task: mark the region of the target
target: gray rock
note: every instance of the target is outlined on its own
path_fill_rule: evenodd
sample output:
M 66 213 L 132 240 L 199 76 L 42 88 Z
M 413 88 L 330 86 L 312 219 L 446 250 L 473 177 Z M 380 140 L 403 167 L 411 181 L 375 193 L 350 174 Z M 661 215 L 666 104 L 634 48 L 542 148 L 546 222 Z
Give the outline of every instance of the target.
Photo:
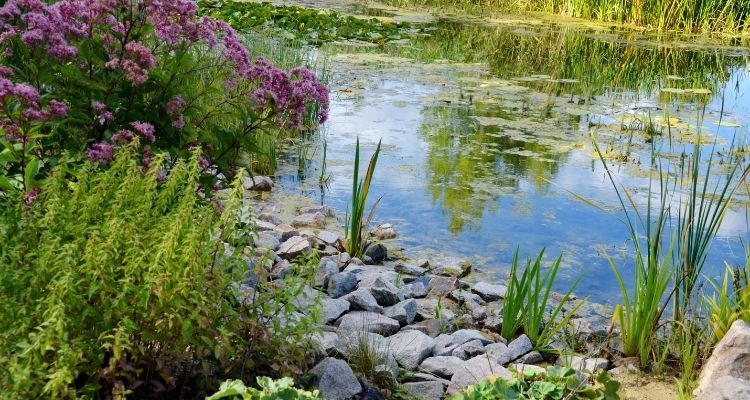
M 329 245 L 335 246 L 340 242 L 342 241 L 341 237 L 337 234 L 329 231 L 320 231 L 317 235 L 318 239 L 319 239 L 324 243 L 328 244 Z
M 484 346 L 493 342 L 493 341 L 484 336 L 482 333 L 477 330 L 473 329 L 461 329 L 452 333 L 451 335 L 453 338 L 453 345 L 459 345 L 468 342 L 472 340 L 479 340 Z
M 721 377 L 711 384 L 710 390 L 703 391 L 695 400 L 727 400 L 750 399 L 750 381 L 726 375 Z
M 298 310 L 304 311 L 308 311 L 317 301 L 321 296 L 322 298 L 322 293 L 310 287 L 305 285 L 302 289 L 300 294 L 295 297 L 291 302 Z
M 287 260 L 280 260 L 274 264 L 271 270 L 271 275 L 273 279 L 282 279 L 288 274 L 293 271 L 291 263 Z
M 331 275 L 332 276 L 340 272 L 335 262 L 328 259 L 321 259 L 315 272 L 313 281 L 315 287 L 326 288 Z
M 457 289 L 457 278 L 451 277 L 436 276 L 430 279 L 428 286 L 428 297 L 444 297 L 448 295 L 452 292 Z
M 370 291 L 365 288 L 360 288 L 342 297 L 341 298 L 351 303 L 351 308 L 354 310 L 368 311 L 382 314 L 384 309 L 377 302 Z
M 310 242 L 305 238 L 301 236 L 293 236 L 281 244 L 277 252 L 280 257 L 286 259 L 292 259 L 298 256 L 311 251 L 312 249 Z
M 321 302 L 322 310 L 322 321 L 325 325 L 337 319 L 343 314 L 348 311 L 350 307 L 350 303 L 343 299 L 328 298 L 324 298 Z
M 585 360 L 584 369 L 588 372 L 597 372 L 601 370 L 606 370 L 609 366 L 609 360 L 605 358 L 590 358 Z M 537 352 L 532 352 L 532 354 Z
M 383 245 L 379 243 L 371 243 L 365 250 L 365 255 L 371 258 L 374 263 L 379 263 L 386 259 L 387 255 L 387 248 Z
M 492 343 L 485 346 L 485 353 L 494 361 L 501 365 L 507 365 L 511 360 L 511 354 L 508 349 L 507 345 L 500 343 Z
M 724 398 L 719 396 L 720 392 L 739 393 L 747 392 L 750 384 L 750 323 L 737 319 L 716 346 L 701 372 L 698 386 L 694 393 L 698 397 L 703 399 Z M 719 381 L 724 382 L 724 387 L 717 386 Z M 738 398 L 748 398 L 746 397 L 734 397 Z
M 484 300 L 489 301 L 495 301 L 499 299 L 504 298 L 507 292 L 507 288 L 505 285 L 491 284 L 484 282 L 479 282 L 472 287 L 472 291 L 476 293 L 481 296 Z
M 252 177 L 243 177 L 243 186 L 246 190 L 259 191 L 268 191 L 272 190 L 273 186 L 273 180 L 266 176 L 256 176 Z
M 509 364 L 509 368 L 513 369 L 522 374 L 528 372 L 537 374 L 541 374 L 546 372 L 545 368 L 535 365 L 524 364 L 520 363 Z
M 274 224 L 266 221 L 261 221 L 259 220 L 254 222 L 254 224 L 256 231 L 261 232 L 273 231 L 276 227 Z
M 434 339 L 427 335 L 421 332 L 413 330 L 408 330 L 397 333 L 390 338 L 391 350 L 398 363 L 404 368 L 410 370 L 415 370 L 421 363 L 425 359 L 432 354 L 434 343 Z
M 361 386 L 354 374 L 350 366 L 344 361 L 329 357 L 323 360 L 314 367 L 310 372 L 316 377 L 317 385 L 323 398 L 333 400 L 348 400 L 361 391 Z
M 433 381 L 427 381 L 423 382 L 416 382 L 406 383 L 403 385 L 404 389 L 418 400 L 438 400 L 442 399 L 444 391 L 443 385 L 439 382 Z
M 444 324 L 441 324 L 439 320 L 433 319 L 428 319 L 409 325 L 405 326 L 402 330 L 415 330 L 423 333 L 431 337 L 435 337 L 439 335 L 442 331 L 444 327 Z
M 327 355 L 332 355 L 334 351 L 333 351 L 338 340 L 338 335 L 334 332 L 329 332 L 323 331 L 312 336 L 312 340 L 318 347 L 320 354 Z
M 450 384 L 450 381 L 433 375 L 421 372 L 414 372 L 409 374 L 402 379 L 407 382 L 423 382 L 427 381 L 432 382 L 437 382 L 446 387 Z
M 398 321 L 402 326 L 407 325 L 413 323 L 417 310 L 417 305 L 416 301 L 412 299 L 408 299 L 398 303 L 392 306 L 384 308 L 383 314 Z
M 331 207 L 322 205 L 323 206 L 313 206 L 303 207 L 299 210 L 301 214 L 320 213 L 327 217 L 335 217 L 335 212 Z
M 433 356 L 450 356 L 452 352 L 458 345 L 453 344 L 453 338 L 450 334 L 440 333 L 435 339 L 435 344 L 433 350 Z
M 326 222 L 325 217 L 321 212 L 315 212 L 317 213 L 302 214 L 297 216 L 292 219 L 291 224 L 294 228 L 304 227 L 309 227 L 320 228 L 324 227 Z
M 345 330 L 363 331 L 381 334 L 384 336 L 388 336 L 396 332 L 400 329 L 400 324 L 395 320 L 376 313 L 364 311 L 355 311 L 345 314 L 338 322 L 338 329 L 339 333 Z
M 398 263 L 395 267 L 395 271 L 405 274 L 416 276 L 421 276 L 428 272 L 426 268 L 419 267 L 415 265 Z
M 472 266 L 470 262 L 464 260 L 450 259 L 445 259 L 440 262 L 433 268 L 432 273 L 443 276 L 451 276 L 460 278 L 468 275 L 471 271 Z
M 328 294 L 332 297 L 337 298 L 352 292 L 357 287 L 357 279 L 354 274 L 346 272 L 341 272 L 331 275 L 328 280 L 327 289 Z
M 419 370 L 424 372 L 444 378 L 449 379 L 453 376 L 454 372 L 464 363 L 464 360 L 454 356 L 437 356 L 435 357 L 430 357 L 424 360 L 419 366 Z
M 278 248 L 280 244 L 278 239 L 274 236 L 268 233 L 264 232 L 259 232 L 254 238 L 254 244 L 256 248 L 269 249 L 274 251 Z
M 529 365 L 538 364 L 544 361 L 543 355 L 536 351 L 532 351 L 518 358 L 517 363 L 521 364 L 525 364 Z
M 336 351 L 342 356 L 348 358 L 355 357 L 359 354 L 364 354 L 365 352 L 376 359 L 375 362 L 385 362 L 387 358 L 392 358 L 389 339 L 379 334 L 360 330 L 352 330 L 340 329 L 337 333 L 338 337 L 335 346 Z
M 466 303 L 469 307 L 473 306 L 477 306 L 486 303 L 479 295 L 460 289 L 456 289 L 450 293 L 450 297 L 460 303 Z
M 372 284 L 370 287 L 370 291 L 379 304 L 383 306 L 391 306 L 395 304 L 399 301 L 398 290 L 395 285 L 382 277 L 378 277 Z
M 504 379 L 508 379 L 512 377 L 510 371 L 493 361 L 486 355 L 480 355 L 464 362 L 461 366 L 457 368 L 451 379 L 451 383 L 448 387 L 448 393 L 455 394 L 469 386 L 474 384 L 490 376 L 494 375 Z
M 427 289 L 423 283 L 420 282 L 410 283 L 411 284 L 403 285 L 399 290 L 399 296 L 404 299 L 415 298 L 424 298 L 427 294 Z
M 262 221 L 265 221 L 273 224 L 276 225 L 282 224 L 283 222 L 279 215 L 275 213 L 274 213 L 265 212 L 258 215 L 258 219 Z
M 382 224 L 370 231 L 370 235 L 380 240 L 392 239 L 397 236 L 396 231 L 391 224 Z
M 515 360 L 527 353 L 533 350 L 533 346 L 529 338 L 524 334 L 523 334 L 508 344 L 508 349 L 511 361 Z
M 484 346 L 481 341 L 477 340 L 472 340 L 463 344 L 462 344 L 457 347 L 452 351 L 451 355 L 461 359 L 466 360 L 485 353 Z
M 440 309 L 440 317 L 446 326 L 456 315 L 448 307 L 445 301 L 441 301 L 435 298 L 427 298 L 425 299 L 416 299 L 418 305 L 417 314 L 418 318 L 423 320 L 436 318 L 438 317 L 437 312 L 438 308 Z M 440 304 L 440 307 L 437 306 Z
M 295 229 L 289 225 L 283 224 L 275 226 L 273 229 L 275 233 L 276 232 L 281 235 L 280 242 L 284 242 L 295 236 L 299 236 L 299 232 Z

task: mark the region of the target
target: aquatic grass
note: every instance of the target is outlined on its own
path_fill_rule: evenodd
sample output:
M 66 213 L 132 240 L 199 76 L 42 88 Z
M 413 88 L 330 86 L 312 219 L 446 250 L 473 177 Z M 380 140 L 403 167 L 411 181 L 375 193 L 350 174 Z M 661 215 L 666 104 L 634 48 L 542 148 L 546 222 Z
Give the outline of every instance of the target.
M 365 220 L 365 211 L 367 198 L 377 162 L 381 147 L 382 140 L 379 141 L 375 151 L 371 157 L 363 179 L 360 179 L 359 174 L 360 150 L 359 138 L 357 138 L 356 145 L 352 189 L 351 208 L 346 217 L 346 248 L 348 253 L 355 257 L 361 257 L 364 252 L 366 243 L 364 239 L 369 223 L 380 200 L 379 198 L 371 208 L 369 214 Z
M 548 314 L 549 297 L 563 256 L 558 257 L 551 265 L 547 271 L 542 275 L 542 262 L 545 250 L 540 251 L 535 260 L 528 259 L 524 270 L 519 279 L 518 270 L 518 259 L 519 249 L 515 250 L 512 264 L 508 288 L 503 305 L 503 323 L 501 327 L 501 336 L 508 340 L 512 340 L 521 329 L 529 338 L 537 350 L 547 350 L 555 335 L 564 329 L 574 314 L 584 303 L 580 302 L 570 310 L 564 312 L 565 301 L 571 294 L 577 285 L 578 281 L 573 284 L 564 295 L 562 300 Z
M 646 366 L 651 356 L 660 319 L 672 294 L 667 292 L 671 281 L 673 253 L 675 238 L 669 238 L 665 228 L 669 220 L 668 195 L 669 190 L 667 179 L 659 167 L 658 203 L 654 204 L 652 198 L 654 194 L 653 179 L 649 180 L 647 196 L 646 215 L 642 216 L 634 199 L 627 189 L 618 185 L 596 141 L 594 146 L 605 169 L 606 175 L 611 183 L 624 212 L 626 224 L 634 250 L 634 263 L 633 290 L 631 294 L 620 270 L 609 255 L 605 253 L 605 257 L 615 276 L 624 302 L 614 308 L 613 321 L 619 322 L 623 353 L 627 356 L 637 356 L 642 366 Z M 645 238 L 641 236 L 641 229 L 645 230 Z M 665 249 L 665 242 L 669 243 Z
M 704 295 L 704 302 L 713 341 L 718 342 L 726 334 L 733 322 L 739 319 L 750 321 L 750 248 L 746 247 L 746 258 L 745 265 L 737 268 L 736 270 L 727 264 L 721 285 L 711 280 L 708 281 L 715 291 L 710 297 Z

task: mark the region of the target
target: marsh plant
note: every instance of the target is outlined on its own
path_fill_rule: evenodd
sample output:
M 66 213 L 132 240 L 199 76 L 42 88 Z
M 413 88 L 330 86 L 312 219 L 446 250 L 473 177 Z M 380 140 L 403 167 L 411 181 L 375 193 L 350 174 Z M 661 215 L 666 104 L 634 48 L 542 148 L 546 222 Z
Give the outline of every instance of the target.
M 549 301 L 553 285 L 559 269 L 562 256 L 558 257 L 551 265 L 543 275 L 542 270 L 542 262 L 545 251 L 541 250 L 535 259 L 527 259 L 525 267 L 519 276 L 518 248 L 514 255 L 510 274 L 507 293 L 503 304 L 501 334 L 506 340 L 511 340 L 522 330 L 529 338 L 537 350 L 547 350 L 556 335 L 564 330 L 575 313 L 584 303 L 580 302 L 569 310 L 564 310 L 566 301 L 577 285 L 576 281 L 565 294 L 562 300 L 548 312 Z
M 352 181 L 352 194 L 350 208 L 346 218 L 346 249 L 349 254 L 356 257 L 360 257 L 364 254 L 366 243 L 365 239 L 369 225 L 374 215 L 379 199 L 371 206 L 370 211 L 366 217 L 366 211 L 367 199 L 370 187 L 375 170 L 381 146 L 381 141 L 379 141 L 376 148 L 369 161 L 364 177 L 360 179 L 359 169 L 360 159 L 360 149 L 359 138 L 357 138 L 356 144 L 353 176 Z

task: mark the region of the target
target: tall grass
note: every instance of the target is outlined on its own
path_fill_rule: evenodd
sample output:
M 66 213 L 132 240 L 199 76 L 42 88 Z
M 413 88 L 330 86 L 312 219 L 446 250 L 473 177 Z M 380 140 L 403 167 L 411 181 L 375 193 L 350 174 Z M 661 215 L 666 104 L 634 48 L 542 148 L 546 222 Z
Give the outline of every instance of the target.
M 389 3 L 401 6 L 424 6 L 462 11 L 470 13 L 539 11 L 606 22 L 613 22 L 643 26 L 664 30 L 698 31 L 736 33 L 745 32 L 749 29 L 750 3 L 745 0 L 390 0 Z
M 508 288 L 503 305 L 503 321 L 500 334 L 506 339 L 511 341 L 522 328 L 537 350 L 546 350 L 557 333 L 562 331 L 574 314 L 584 303 L 580 302 L 569 311 L 564 312 L 565 301 L 560 302 L 548 313 L 549 298 L 563 256 L 558 257 L 544 274 L 542 274 L 542 262 L 545 251 L 541 251 L 534 260 L 528 259 L 525 268 L 519 278 L 518 269 L 518 256 L 519 250 L 517 249 L 513 258 Z M 577 285 L 577 281 L 569 288 L 564 297 L 568 298 Z
M 368 216 L 365 218 L 366 203 L 369 192 L 370 186 L 374 173 L 381 147 L 381 141 L 379 141 L 376 149 L 371 157 L 363 179 L 359 178 L 360 149 L 359 138 L 357 138 L 356 145 L 352 188 L 351 209 L 346 218 L 346 249 L 349 254 L 356 257 L 361 257 L 364 252 L 366 243 L 364 237 L 375 210 L 380 199 L 378 199 L 372 207 Z

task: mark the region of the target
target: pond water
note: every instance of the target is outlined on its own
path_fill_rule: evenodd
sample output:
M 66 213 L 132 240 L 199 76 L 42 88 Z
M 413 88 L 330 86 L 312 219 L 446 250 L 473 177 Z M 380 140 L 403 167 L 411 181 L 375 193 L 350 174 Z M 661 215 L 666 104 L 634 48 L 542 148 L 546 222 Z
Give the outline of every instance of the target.
M 628 234 L 618 200 L 592 143 L 597 141 L 618 182 L 627 188 L 643 208 L 647 199 L 649 179 L 659 179 L 654 164 L 673 169 L 698 142 L 706 143 L 704 161 L 712 154 L 716 162 L 711 180 L 719 179 L 745 152 L 729 152 L 730 143 L 744 145 L 750 120 L 750 52 L 738 42 L 708 43 L 695 37 L 662 38 L 614 28 L 500 21 L 479 23 L 442 19 L 431 23 L 428 35 L 378 48 L 343 42 L 321 49 L 331 71 L 332 104 L 329 122 L 311 140 L 317 141 L 303 173 L 298 172 L 295 150 L 288 152 L 278 175 L 284 195 L 300 194 L 344 213 L 350 200 L 355 142 L 359 138 L 367 159 L 382 138 L 382 149 L 370 195 L 370 204 L 382 195 L 374 223 L 393 223 L 400 234 L 396 242 L 411 257 L 461 256 L 472 260 L 476 271 L 472 279 L 504 280 L 517 245 L 523 256 L 532 256 L 545 247 L 548 260 L 563 254 L 563 267 L 557 284 L 560 291 L 582 276 L 576 294 L 601 302 L 617 301 L 620 292 L 604 255 L 609 253 L 618 265 L 632 271 L 632 260 L 627 259 Z M 714 244 L 704 273 L 715 278 L 723 272 L 725 261 L 735 264 L 745 259 L 741 244 L 747 240 L 746 192 L 730 210 Z M 326 168 L 331 178 L 326 188 L 318 185 L 324 140 L 327 144 Z M 672 205 L 677 208 L 680 196 L 673 197 Z

